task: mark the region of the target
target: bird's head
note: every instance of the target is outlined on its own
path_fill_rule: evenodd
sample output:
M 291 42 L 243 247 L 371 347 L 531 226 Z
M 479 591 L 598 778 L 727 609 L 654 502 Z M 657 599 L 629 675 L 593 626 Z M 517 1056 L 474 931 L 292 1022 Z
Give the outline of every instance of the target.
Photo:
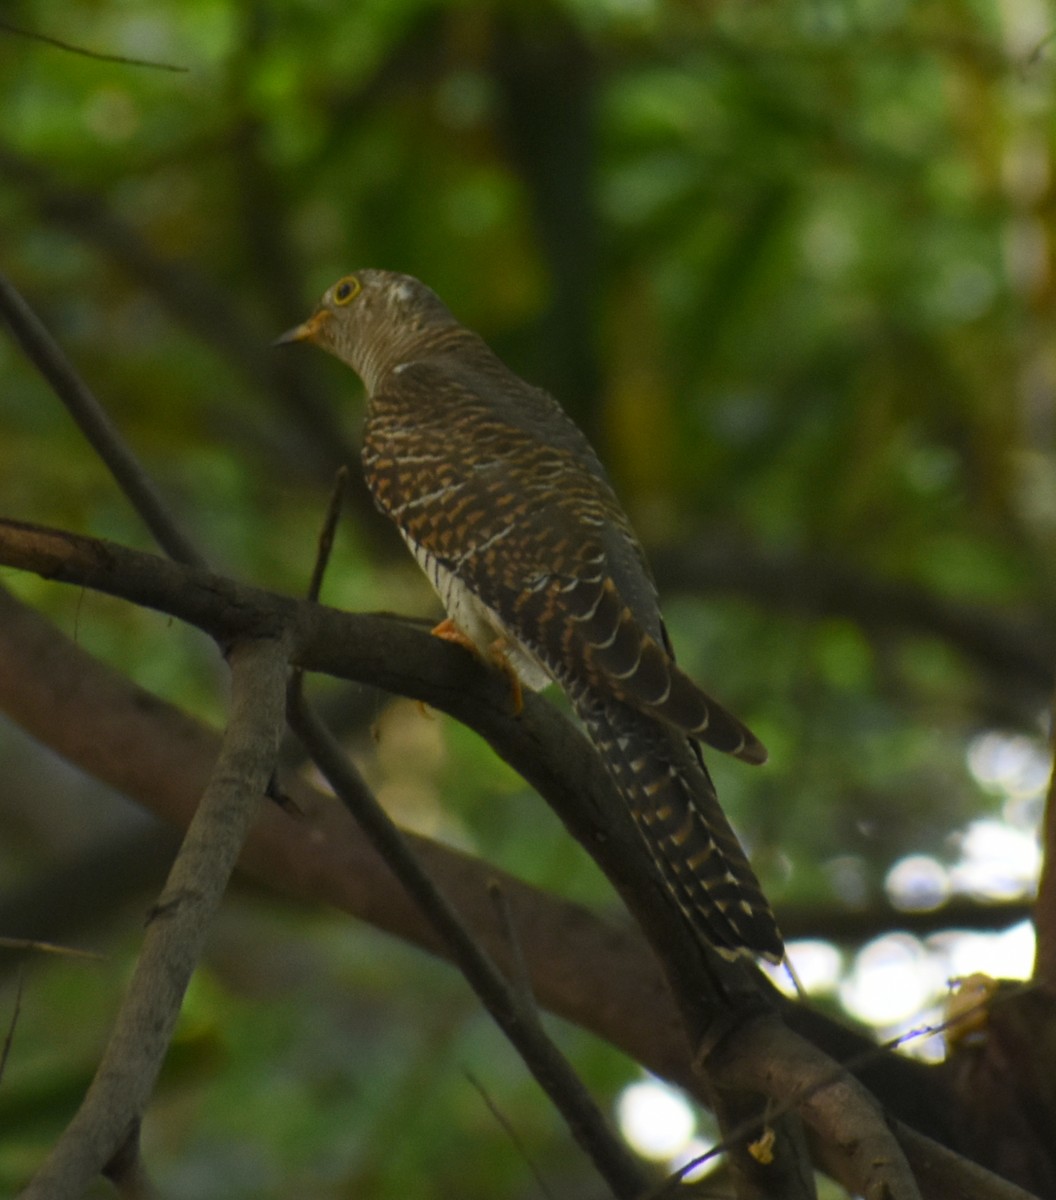
M 371 392 L 384 373 L 422 348 L 433 334 L 458 324 L 447 308 L 429 288 L 411 276 L 377 269 L 364 269 L 344 276 L 328 288 L 307 320 L 284 333 L 276 341 L 276 345 L 308 341 L 329 352 L 353 367 Z

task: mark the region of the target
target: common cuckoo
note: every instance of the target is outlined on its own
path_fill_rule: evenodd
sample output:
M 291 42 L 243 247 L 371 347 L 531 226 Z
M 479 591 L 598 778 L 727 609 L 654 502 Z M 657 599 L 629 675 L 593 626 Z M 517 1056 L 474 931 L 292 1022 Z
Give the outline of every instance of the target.
M 785 949 L 772 912 L 717 799 L 697 744 L 701 742 L 753 763 L 765 760 L 765 749 L 747 728 L 708 696 L 676 665 L 646 557 L 592 447 L 551 396 L 514 375 L 477 334 L 462 326 L 434 293 L 413 277 L 369 268 L 343 277 L 328 290 L 308 320 L 280 337 L 279 342 L 310 341 L 344 361 L 362 378 L 368 396 L 363 455 L 366 480 L 379 508 L 392 519 L 444 603 L 449 618 L 433 631 L 469 646 L 535 691 L 553 680 L 563 687 L 602 757 L 663 880 L 698 934 L 725 956 L 754 952 L 780 962 Z

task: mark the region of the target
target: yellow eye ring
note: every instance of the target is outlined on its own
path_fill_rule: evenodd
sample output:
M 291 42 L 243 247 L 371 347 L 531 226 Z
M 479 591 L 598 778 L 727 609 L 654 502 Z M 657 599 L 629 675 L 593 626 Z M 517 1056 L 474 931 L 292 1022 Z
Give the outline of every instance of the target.
M 335 286 L 333 292 L 334 303 L 340 306 L 348 305 L 362 290 L 362 283 L 354 276 L 350 275 L 339 281 Z

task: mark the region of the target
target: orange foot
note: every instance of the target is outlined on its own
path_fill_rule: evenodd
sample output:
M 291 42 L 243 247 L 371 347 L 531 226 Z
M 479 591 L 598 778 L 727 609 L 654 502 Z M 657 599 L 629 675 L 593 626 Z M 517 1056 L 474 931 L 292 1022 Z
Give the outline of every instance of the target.
M 449 618 L 446 618 L 431 630 L 432 635 L 460 646 L 473 654 L 480 660 L 486 661 L 499 670 L 505 675 L 510 687 L 514 715 L 519 716 L 523 710 L 523 692 L 519 676 L 507 656 L 508 640 L 503 636 L 498 637 L 488 648 L 487 654 L 483 656 L 475 643 Z
M 480 653 L 476 646 L 450 618 L 445 618 L 430 631 L 433 636 L 460 646 L 480 658 Z

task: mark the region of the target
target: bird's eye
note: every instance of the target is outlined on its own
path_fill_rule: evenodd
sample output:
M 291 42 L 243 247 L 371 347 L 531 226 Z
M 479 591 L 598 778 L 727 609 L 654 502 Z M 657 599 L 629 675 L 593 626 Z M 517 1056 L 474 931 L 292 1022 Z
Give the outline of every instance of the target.
M 340 281 L 334 288 L 333 295 L 334 302 L 339 305 L 346 305 L 360 293 L 362 286 L 359 280 L 354 276 L 348 276 Z

